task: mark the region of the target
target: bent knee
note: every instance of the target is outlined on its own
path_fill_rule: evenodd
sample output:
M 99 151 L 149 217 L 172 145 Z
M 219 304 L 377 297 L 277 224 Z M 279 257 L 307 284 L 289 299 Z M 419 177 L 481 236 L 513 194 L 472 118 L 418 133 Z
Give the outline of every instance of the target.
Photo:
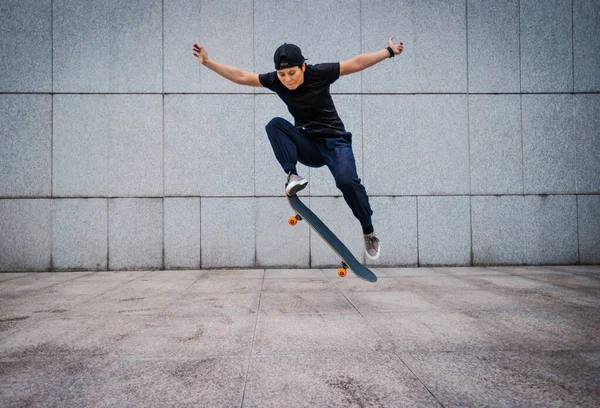
M 274 117 L 276 118 L 271 119 L 265 127 L 265 131 L 269 132 L 276 128 L 281 128 L 285 126 L 287 124 L 289 124 L 289 122 L 283 118 L 279 117 Z

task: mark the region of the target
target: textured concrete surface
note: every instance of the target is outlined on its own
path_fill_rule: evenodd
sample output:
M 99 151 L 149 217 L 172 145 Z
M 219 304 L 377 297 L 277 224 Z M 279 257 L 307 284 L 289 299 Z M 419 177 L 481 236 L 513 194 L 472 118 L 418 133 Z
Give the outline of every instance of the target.
M 402 63 L 398 64 L 393 60 L 376 65 L 361 73 L 362 79 L 362 93 L 414 93 L 416 86 L 414 78 L 419 74 L 415 69 L 415 56 L 419 48 L 414 46 L 416 36 L 412 8 L 413 0 L 361 0 L 361 44 L 362 50 L 375 50 L 386 45 L 384 39 L 394 35 L 395 42 L 402 41 L 405 46 L 402 56 Z
M 51 197 L 52 137 L 51 132 L 52 110 L 52 98 L 48 95 L 25 95 L 8 94 L 0 96 L 0 164 L 0 196 L 7 197 Z
M 519 43 L 519 0 L 492 1 L 486 0 L 467 0 L 467 15 L 468 25 L 467 29 L 468 47 L 468 67 L 469 93 L 498 93 L 502 92 L 511 93 L 520 91 L 520 78 L 512 73 L 519 71 L 520 56 Z
M 576 193 L 576 162 L 576 143 L 573 125 L 573 96 L 568 94 L 549 95 L 522 95 L 522 129 L 524 190 L 526 194 Z
M 163 101 L 160 95 L 70 95 L 55 95 L 53 109 L 53 181 L 54 195 L 60 197 L 103 196 L 116 197 L 163 196 Z
M 572 2 L 568 0 L 549 0 L 543 3 L 536 0 L 520 0 L 520 41 L 521 63 L 521 92 L 573 92 L 573 31 L 571 6 Z
M 600 41 L 600 25 L 598 25 L 598 15 L 600 12 L 600 3 L 594 0 L 584 0 L 582 1 L 573 2 L 573 47 L 574 69 L 574 87 L 576 92 L 581 92 L 600 91 L 600 49 L 597 45 Z
M 191 269 L 197 269 L 201 267 L 201 213 L 201 200 L 198 198 L 170 198 L 164 200 L 164 247 L 165 267 L 168 269 L 180 268 Z
M 12 271 L 29 270 L 46 270 L 50 268 L 51 264 L 52 238 L 51 223 L 52 205 L 50 200 L 31 200 L 5 199 L 0 201 L 0 269 Z
M 578 223 L 581 227 L 579 232 L 581 245 L 580 246 L 580 256 L 583 263 L 600 263 L 600 234 L 597 232 L 600 231 L 600 196 L 580 196 L 577 203 L 579 212 Z
M 373 285 L 351 275 L 341 280 L 333 270 L 284 269 L 30 273 L 0 273 L 0 405 L 4 407 L 204 406 L 219 407 L 474 406 L 548 407 L 559 406 L 594 407 L 600 405 L 600 337 L 600 265 L 570 266 L 467 268 L 375 268 L 380 280 Z
M 87 270 L 106 270 L 108 247 L 107 243 L 108 227 L 108 199 L 60 199 L 52 202 L 53 206 L 52 247 L 52 260 L 55 270 L 70 270 L 74 269 Z
M 410 9 L 412 13 L 414 28 L 416 34 L 414 40 L 414 69 L 415 91 L 427 93 L 456 92 L 467 92 L 467 62 L 466 11 L 465 0 L 433 0 L 428 2 L 413 1 Z
M 430 265 L 446 265 L 450 264 L 459 266 L 470 265 L 471 259 L 471 250 L 470 205 L 468 197 L 457 197 L 448 196 L 444 197 L 417 197 L 419 220 L 418 230 L 419 234 L 419 265 L 425 266 Z
M 163 261 L 162 251 L 163 245 L 163 222 L 164 204 L 162 200 L 150 198 L 138 199 L 126 199 L 116 198 L 108 200 L 108 222 L 109 270 L 136 269 L 135 265 L 143 265 L 143 268 L 161 268 Z
M 584 94 L 574 96 L 574 105 L 573 109 L 574 121 L 574 129 L 576 140 L 577 149 L 576 153 L 577 163 L 577 189 L 578 193 L 600 193 L 600 94 Z
M 523 153 L 522 143 L 520 97 L 516 95 L 470 95 L 469 100 L 469 119 L 470 181 L 472 194 L 523 194 Z
M 130 92 L 163 92 L 162 19 L 162 0 L 152 0 L 145 2 L 126 3 L 114 0 L 96 1 L 58 0 L 53 3 L 53 88 L 55 92 L 109 92 L 113 93 Z
M 0 62 L 0 92 L 50 92 L 52 88 L 52 0 L 25 0 L 21 1 L 3 1 L 0 5 L 0 50 L 2 58 Z M 32 52 L 33 48 L 37 52 Z
M 8 0 L 0 2 L 0 153 L 0 271 L 99 270 L 117 268 L 324 267 L 337 262 L 304 224 L 292 230 L 284 223 L 289 215 L 283 194 L 284 175 L 267 140 L 264 127 L 273 116 L 293 120 L 278 97 L 265 89 L 235 85 L 199 64 L 190 51 L 194 42 L 202 44 L 216 61 L 257 73 L 273 71 L 273 51 L 283 42 L 298 43 L 311 64 L 342 61 L 384 48 L 389 35 L 404 43 L 404 54 L 338 80 L 330 87 L 339 113 L 352 137 L 358 172 L 373 204 L 375 227 L 383 239 L 384 253 L 374 266 L 529 264 L 597 263 L 600 238 L 598 203 L 600 195 L 600 50 L 597 0 L 324 0 L 281 1 L 265 0 L 160 0 L 123 2 L 115 0 Z M 315 202 L 319 215 L 344 232 L 344 241 L 362 258 L 360 227 L 347 210 L 327 168 L 297 170 L 311 181 L 303 193 Z M 160 200 L 162 208 L 131 210 L 134 220 L 110 220 L 109 204 L 113 200 Z M 460 211 L 444 206 L 418 206 L 448 197 L 461 200 Z M 218 200 L 222 208 L 200 213 L 204 200 Z M 93 205 L 76 206 L 71 200 L 102 200 Z M 230 225 L 240 234 L 227 233 L 221 226 Z M 295 247 L 293 257 L 278 247 Z

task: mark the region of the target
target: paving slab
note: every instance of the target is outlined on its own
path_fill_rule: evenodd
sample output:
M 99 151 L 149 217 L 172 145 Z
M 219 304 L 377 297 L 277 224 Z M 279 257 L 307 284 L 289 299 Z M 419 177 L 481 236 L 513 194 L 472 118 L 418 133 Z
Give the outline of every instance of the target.
M 110 354 L 111 358 L 134 359 L 170 359 L 181 358 L 200 359 L 219 356 L 248 356 L 251 350 L 256 317 L 245 315 L 231 315 L 227 316 L 177 317 L 172 316 L 148 317 L 136 318 L 132 324 L 136 326 L 137 330 L 117 345 Z
M 74 384 L 87 370 L 88 360 L 76 358 L 68 359 L 24 360 L 0 361 L 0 405 L 4 407 L 41 407 Z
M 107 318 L 62 316 L 41 321 L 34 325 L 13 333 L 3 339 L 0 345 L 0 360 L 27 360 L 45 358 L 55 359 L 68 358 L 85 358 L 106 355 L 118 344 L 138 329 L 132 320 L 126 317 L 116 316 Z
M 402 359 L 413 371 L 444 406 L 468 406 L 479 407 L 483 406 L 506 407 L 562 407 L 566 406 L 589 407 L 597 406 L 600 396 L 600 388 L 597 381 L 598 370 L 600 369 L 598 352 L 558 351 L 560 352 L 532 353 L 502 352 L 488 353 L 409 353 L 401 355 Z
M 354 314 L 356 311 L 344 296 L 339 291 L 333 290 L 323 290 L 316 292 L 286 292 L 282 293 L 276 292 L 266 292 L 262 293 L 261 298 L 260 313 L 264 315 L 285 315 L 308 314 Z
M 259 316 L 257 323 L 253 351 L 255 355 L 311 353 L 316 352 L 343 353 L 368 353 L 391 348 L 376 333 L 372 327 L 363 317 L 357 314 L 331 315 L 313 314 L 315 315 L 289 315 Z
M 257 356 L 252 358 L 243 407 L 399 407 L 403 406 L 420 407 L 440 407 L 439 403 L 395 355 L 380 352 L 350 354 L 326 353 L 292 354 L 280 356 Z
M 221 407 L 240 406 L 244 386 L 245 372 L 247 368 L 247 358 L 204 358 L 202 359 L 109 359 L 100 363 L 88 370 L 69 388 L 57 393 L 47 406 L 52 407 L 74 406 L 81 407 L 104 407 L 127 406 L 152 407 L 189 407 L 200 406 Z

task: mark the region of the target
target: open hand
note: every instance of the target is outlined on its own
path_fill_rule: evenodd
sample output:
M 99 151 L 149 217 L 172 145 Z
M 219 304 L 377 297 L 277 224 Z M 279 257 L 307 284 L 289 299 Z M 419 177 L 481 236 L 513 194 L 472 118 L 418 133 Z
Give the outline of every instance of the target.
M 401 42 L 397 45 L 396 46 L 393 42 L 393 37 L 389 37 L 388 41 L 388 45 L 393 51 L 395 55 L 402 53 L 403 49 L 403 42 Z
M 204 65 L 205 63 L 208 59 L 208 55 L 204 47 L 194 43 L 193 46 L 193 53 L 196 58 L 198 58 L 201 64 Z

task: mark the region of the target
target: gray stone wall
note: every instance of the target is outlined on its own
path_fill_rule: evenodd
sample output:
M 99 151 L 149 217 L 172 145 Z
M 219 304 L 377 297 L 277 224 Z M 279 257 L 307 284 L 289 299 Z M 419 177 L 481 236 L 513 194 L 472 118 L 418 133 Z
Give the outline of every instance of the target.
M 284 176 L 273 155 L 263 127 L 274 115 L 291 119 L 282 102 L 268 90 L 237 86 L 201 66 L 191 53 L 193 42 L 205 45 L 212 59 L 258 73 L 272 70 L 272 52 L 284 41 L 298 44 L 311 63 L 340 61 L 385 47 L 388 35 L 405 42 L 404 54 L 357 74 L 343 77 L 332 86 L 336 106 L 352 137 L 359 173 L 371 197 L 375 227 L 382 241 L 382 257 L 371 266 L 430 265 L 566 264 L 600 263 L 600 2 L 594 0 L 307 0 L 301 1 L 227 0 L 2 0 L 0 10 L 0 270 L 115 270 L 136 268 L 321 267 L 338 265 L 337 256 L 304 224 L 291 228 L 285 223 L 291 212 L 283 195 Z M 328 170 L 298 167 L 311 180 L 304 199 L 362 260 L 361 228 L 336 189 Z

